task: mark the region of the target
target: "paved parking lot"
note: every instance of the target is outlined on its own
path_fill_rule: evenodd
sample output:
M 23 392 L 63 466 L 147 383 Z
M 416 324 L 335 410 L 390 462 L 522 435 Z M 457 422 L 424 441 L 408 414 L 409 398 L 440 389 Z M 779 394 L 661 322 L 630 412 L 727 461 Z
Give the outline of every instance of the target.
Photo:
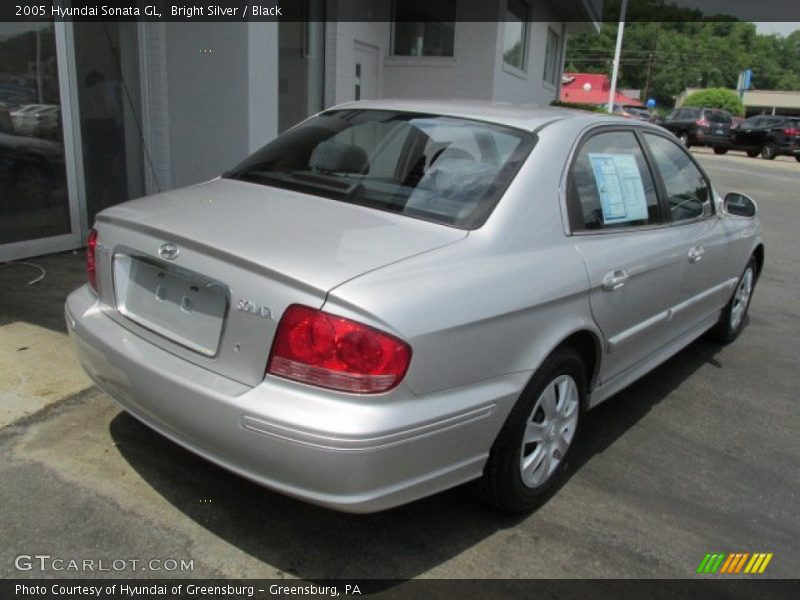
M 76 374 L 62 322 L 63 295 L 84 280 L 81 255 L 67 254 L 33 260 L 49 272 L 41 284 L 25 285 L 37 271 L 22 264 L 0 267 L 0 348 L 0 401 L 8 414 L 0 433 L 0 576 L 43 576 L 38 570 L 16 571 L 13 558 L 23 553 L 82 559 L 194 560 L 193 571 L 142 571 L 140 566 L 106 574 L 141 576 L 356 578 L 691 577 L 706 552 L 770 552 L 775 554 L 764 576 L 800 577 L 800 409 L 797 398 L 800 375 L 800 164 L 790 158 L 770 162 L 733 154 L 719 157 L 702 150 L 696 153 L 723 192 L 735 189 L 752 195 L 759 203 L 767 235 L 766 268 L 754 296 L 749 325 L 736 343 L 724 348 L 701 340 L 593 412 L 566 484 L 546 505 L 531 515 L 512 519 L 485 508 L 461 488 L 377 515 L 351 516 L 310 506 L 267 491 L 204 462 L 148 430 Z M 47 571 L 44 576 L 78 576 L 82 573 Z

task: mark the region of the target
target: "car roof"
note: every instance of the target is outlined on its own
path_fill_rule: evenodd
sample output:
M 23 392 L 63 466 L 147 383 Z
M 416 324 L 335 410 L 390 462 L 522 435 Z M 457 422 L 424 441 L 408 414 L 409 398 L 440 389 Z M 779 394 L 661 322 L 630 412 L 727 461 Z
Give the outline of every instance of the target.
M 482 101 L 448 100 L 410 100 L 382 99 L 380 100 L 367 100 L 345 103 L 332 107 L 328 110 L 355 109 L 353 108 L 407 112 L 415 112 L 465 118 L 495 123 L 529 131 L 534 131 L 552 122 L 566 119 L 585 118 L 594 118 L 605 121 L 609 116 L 591 112 L 558 107 L 544 107 L 540 105 Z

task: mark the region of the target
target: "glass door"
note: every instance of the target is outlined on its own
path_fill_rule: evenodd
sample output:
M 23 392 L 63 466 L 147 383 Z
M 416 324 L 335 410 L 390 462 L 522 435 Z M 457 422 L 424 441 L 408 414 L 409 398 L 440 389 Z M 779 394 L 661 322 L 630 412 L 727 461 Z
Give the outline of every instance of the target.
M 139 23 L 0 23 L 0 164 L 0 262 L 81 247 L 98 211 L 144 193 L 141 98 L 139 71 Z
M 0 69 L 0 262 L 79 247 L 83 238 L 77 199 L 75 153 L 69 149 L 74 146 L 68 87 L 65 74 L 67 70 L 67 24 L 47 22 L 0 23 L 0 55 L 4 57 Z

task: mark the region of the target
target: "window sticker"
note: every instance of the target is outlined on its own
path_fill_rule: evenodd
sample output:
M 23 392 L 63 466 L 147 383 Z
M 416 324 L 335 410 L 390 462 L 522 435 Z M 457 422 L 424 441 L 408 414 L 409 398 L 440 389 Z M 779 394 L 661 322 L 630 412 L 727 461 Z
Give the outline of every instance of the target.
M 594 173 L 600 197 L 604 224 L 613 224 L 622 222 L 648 220 L 648 210 L 645 192 L 641 174 L 637 165 L 635 156 L 630 154 L 617 154 L 589 153 L 589 157 Z

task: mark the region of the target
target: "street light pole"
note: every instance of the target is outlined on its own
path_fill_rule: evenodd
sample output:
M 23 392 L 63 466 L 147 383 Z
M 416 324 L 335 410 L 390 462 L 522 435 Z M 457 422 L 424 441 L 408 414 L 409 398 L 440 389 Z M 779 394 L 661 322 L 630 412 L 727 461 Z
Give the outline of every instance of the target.
M 610 114 L 613 110 L 613 106 L 616 94 L 616 90 L 621 50 L 625 22 L 625 18 L 628 0 L 622 0 L 620 14 L 618 30 L 616 42 L 615 55 L 613 64 L 612 77 L 607 110 Z

